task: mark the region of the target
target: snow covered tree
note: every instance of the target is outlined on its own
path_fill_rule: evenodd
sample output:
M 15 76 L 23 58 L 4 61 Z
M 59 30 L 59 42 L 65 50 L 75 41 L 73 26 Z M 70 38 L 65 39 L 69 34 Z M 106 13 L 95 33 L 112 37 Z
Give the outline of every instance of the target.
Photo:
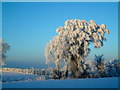
M 113 76 L 119 76 L 120 72 L 120 60 L 116 59 L 114 59 L 109 61 L 108 60 L 107 67 L 107 72 L 106 70 L 107 76 L 115 77 Z
M 46 63 L 49 63 L 51 61 L 55 62 L 57 71 L 60 71 L 60 66 L 63 61 L 66 64 L 64 65 L 66 72 L 66 76 L 70 71 L 72 76 L 77 77 L 82 76 L 80 75 L 84 72 L 83 67 L 83 65 L 82 65 L 85 59 L 85 57 L 87 57 L 90 51 L 89 44 L 92 42 L 95 48 L 99 48 L 103 46 L 103 41 L 104 41 L 107 39 L 103 36 L 106 34 L 104 33 L 109 34 L 109 30 L 107 28 L 106 30 L 106 25 L 102 24 L 103 25 L 97 25 L 95 21 L 94 20 L 90 20 L 89 22 L 84 21 L 86 20 L 73 19 L 72 20 L 68 20 L 66 21 L 64 26 L 59 27 L 56 31 L 59 34 L 56 36 L 47 44 L 45 52 L 46 59 Z
M 96 76 L 96 71 L 97 73 L 96 69 L 95 60 L 89 60 L 84 63 L 87 64 L 88 70 L 87 68 L 88 77 L 91 78 L 95 78 Z
M 97 55 L 99 56 L 95 55 L 95 64 L 97 71 L 97 75 L 98 77 L 102 77 L 105 76 L 106 70 L 106 66 L 104 60 L 103 55 Z
M 85 62 L 84 61 L 81 65 L 83 72 L 81 75 L 82 76 L 76 75 L 80 77 L 77 77 L 77 78 L 81 77 L 84 78 L 89 78 L 90 76 L 91 71 L 90 73 L 91 69 L 90 65 Z
M 1 39 L 0 40 L 0 66 L 1 66 L 5 65 L 6 61 L 6 52 L 9 50 L 10 46 L 9 44 L 5 42 Z

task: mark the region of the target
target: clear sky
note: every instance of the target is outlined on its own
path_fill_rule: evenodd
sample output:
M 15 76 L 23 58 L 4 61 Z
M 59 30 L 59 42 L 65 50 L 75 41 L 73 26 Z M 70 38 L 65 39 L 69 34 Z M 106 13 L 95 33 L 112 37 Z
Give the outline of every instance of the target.
M 119 2 L 119 0 L 2 0 L 2 2 Z
M 2 3 L 0 1 L 0 38 L 2 38 Z
M 70 2 L 60 2 L 56 3 L 52 2 L 25 2 L 13 3 L 3 2 L 2 12 L 3 18 L 2 16 L 3 22 L 2 21 L 3 27 L 3 38 L 6 42 L 10 43 L 11 47 L 10 51 L 6 54 L 8 55 L 7 61 L 10 62 L 18 62 L 17 66 L 20 63 L 31 63 L 35 64 L 36 63 L 44 66 L 45 62 L 44 51 L 46 44 L 47 43 L 56 35 L 57 35 L 56 30 L 59 26 L 63 26 L 65 21 L 68 19 L 79 19 L 88 21 L 91 20 L 95 20 L 97 24 L 106 24 L 108 29 L 110 30 L 110 34 L 106 35 L 107 41 L 105 42 L 103 47 L 99 49 L 94 49 L 92 45 L 90 46 L 91 48 L 91 52 L 87 60 L 91 60 L 93 59 L 95 54 L 99 55 L 100 54 L 104 54 L 105 59 L 107 60 L 115 58 L 118 56 L 118 16 L 117 7 L 118 9 L 117 3 L 113 2 L 110 3 L 106 2 L 99 3 L 87 2 L 82 2 L 76 3 Z

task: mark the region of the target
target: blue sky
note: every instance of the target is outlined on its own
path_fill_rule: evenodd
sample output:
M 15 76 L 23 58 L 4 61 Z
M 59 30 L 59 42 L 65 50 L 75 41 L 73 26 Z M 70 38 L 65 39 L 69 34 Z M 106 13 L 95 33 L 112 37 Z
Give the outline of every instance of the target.
M 10 43 L 11 47 L 10 51 L 6 54 L 8 55 L 7 61 L 12 62 L 17 62 L 24 63 L 22 62 L 29 63 L 38 63 L 42 66 L 45 62 L 44 51 L 46 44 L 47 43 L 57 34 L 55 30 L 60 26 L 63 26 L 65 21 L 68 19 L 79 19 L 88 21 L 91 20 L 95 20 L 97 24 L 106 24 L 108 29 L 110 30 L 110 34 L 106 35 L 107 41 L 105 42 L 103 47 L 99 49 L 94 49 L 92 45 L 90 46 L 91 48 L 91 52 L 87 60 L 91 60 L 93 59 L 95 54 L 104 54 L 106 60 L 113 59 L 111 58 L 116 58 L 118 55 L 118 20 L 117 3 L 99 2 L 100 3 L 86 2 L 82 2 L 76 3 L 70 2 L 62 2 L 56 3 L 52 2 L 46 3 L 48 2 L 25 2 L 13 3 L 3 2 L 2 12 L 3 18 L 2 16 L 3 22 L 2 21 L 3 27 L 3 33 L 2 31 L 3 38 L 6 42 Z
M 2 2 L 119 2 L 119 0 L 16 0 L 18 1 L 14 0 L 2 0 Z
M 0 16 L 0 38 L 2 38 L 2 3 L 0 1 L 0 13 L 1 11 Z

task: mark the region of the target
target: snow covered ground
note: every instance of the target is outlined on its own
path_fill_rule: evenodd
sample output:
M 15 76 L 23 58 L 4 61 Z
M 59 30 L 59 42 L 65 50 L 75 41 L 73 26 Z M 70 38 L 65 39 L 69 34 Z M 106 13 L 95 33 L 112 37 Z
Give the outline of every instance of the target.
M 114 77 L 115 78 L 104 78 L 88 79 L 75 79 L 59 80 L 40 80 L 24 81 L 10 82 L 4 83 L 2 84 L 3 88 L 117 88 L 118 86 L 118 78 Z M 16 79 L 14 78 L 18 79 L 18 77 L 22 77 L 26 78 L 25 77 L 28 79 L 29 78 L 34 78 L 38 76 L 34 75 L 27 75 L 14 73 L 10 73 L 6 72 L 8 73 L 3 73 L 3 80 L 6 77 L 11 77 L 12 80 L 12 78 Z
M 30 79 L 28 80 L 32 80 L 36 78 L 37 77 L 39 77 L 39 75 L 25 74 L 20 73 L 8 72 L 2 72 L 2 82 L 7 82 L 20 81 L 24 81 Z

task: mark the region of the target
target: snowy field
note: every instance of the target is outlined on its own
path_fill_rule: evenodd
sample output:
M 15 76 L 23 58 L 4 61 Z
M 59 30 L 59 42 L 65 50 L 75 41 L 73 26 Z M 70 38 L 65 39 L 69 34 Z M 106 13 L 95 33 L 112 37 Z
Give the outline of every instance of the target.
M 24 81 L 29 80 L 29 81 L 34 79 L 38 77 L 39 77 L 39 75 L 25 74 L 20 73 L 8 72 L 2 72 L 2 82 L 9 82 L 7 81 L 11 82 L 16 81 L 14 82 L 20 81 Z
M 30 80 L 30 81 L 26 79 L 30 78 L 34 78 L 39 76 L 37 75 L 26 75 L 24 74 L 10 73 L 7 72 L 6 74 L 4 71 L 3 75 L 3 79 L 7 78 L 5 77 L 10 77 L 11 79 L 15 79 L 15 78 L 17 79 L 21 77 L 25 77 L 23 78 L 27 80 L 25 82 L 24 80 L 19 82 L 20 81 L 11 82 L 7 82 L 2 84 L 3 88 L 117 88 L 118 86 L 118 78 L 115 77 L 111 78 L 104 78 L 88 79 L 73 79 L 69 80 L 71 79 L 63 80 Z

